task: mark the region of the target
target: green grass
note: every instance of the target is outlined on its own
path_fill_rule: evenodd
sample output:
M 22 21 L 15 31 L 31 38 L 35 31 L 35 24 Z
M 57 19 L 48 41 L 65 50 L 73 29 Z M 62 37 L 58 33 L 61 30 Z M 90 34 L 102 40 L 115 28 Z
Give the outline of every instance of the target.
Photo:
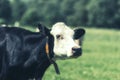
M 92 29 L 87 28 L 86 30 L 86 34 L 84 39 L 83 50 L 83 55 L 80 57 L 76 59 L 62 60 L 57 61 L 58 65 L 60 69 L 61 73 L 60 75 L 56 75 L 55 71 L 52 65 L 49 67 L 45 74 L 43 78 L 43 80 L 120 80 L 120 31 L 118 30 L 96 29 L 92 28 Z

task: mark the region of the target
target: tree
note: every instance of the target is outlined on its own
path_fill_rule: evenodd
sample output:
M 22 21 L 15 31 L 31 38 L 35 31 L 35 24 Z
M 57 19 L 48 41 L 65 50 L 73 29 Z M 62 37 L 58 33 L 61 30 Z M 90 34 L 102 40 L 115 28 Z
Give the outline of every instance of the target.
M 88 20 L 88 15 L 87 17 L 88 13 L 86 9 L 86 6 L 88 2 L 88 0 L 78 0 L 78 1 L 74 3 L 73 8 L 74 11 L 73 14 L 67 17 L 67 22 L 71 24 L 70 25 L 78 26 L 82 25 L 82 26 L 86 25 L 86 24 Z
M 42 22 L 42 23 L 50 26 L 59 21 L 61 21 L 67 23 L 68 25 L 75 26 L 93 26 L 100 27 L 119 28 L 120 22 L 120 0 L 10 0 L 12 5 L 12 12 L 10 5 L 9 0 L 0 0 L 0 23 L 5 23 L 6 21 L 9 22 L 8 20 L 15 21 L 20 21 L 20 23 L 28 25 L 32 25 L 38 22 Z M 12 17 L 11 19 L 11 15 L 12 13 Z
M 119 28 L 120 30 L 120 0 L 117 0 L 117 4 L 116 7 L 117 5 L 116 10 L 114 17 L 114 22 L 115 28 Z
M 69 21 L 66 20 L 70 17 L 70 16 L 74 14 L 74 6 L 75 2 L 79 1 L 77 0 L 63 0 L 61 3 L 60 12 L 63 18 L 64 18 L 63 21 L 68 23 L 69 25 Z
M 12 3 L 12 8 L 13 14 L 12 14 L 14 22 L 15 21 L 20 21 L 22 17 L 27 9 L 26 5 L 25 4 L 25 3 L 20 0 L 14 0 Z
M 10 22 L 12 15 L 12 11 L 11 6 L 9 0 L 0 0 L 0 19 L 4 21 L 4 23 L 10 23 Z
M 26 25 L 32 25 L 32 26 L 36 24 L 41 21 L 42 18 L 38 13 L 36 9 L 30 9 L 27 11 L 26 12 L 23 16 L 20 22 L 21 24 Z
M 88 16 L 89 20 L 88 25 L 97 26 L 103 27 L 106 26 L 111 27 L 115 26 L 114 23 L 115 25 L 114 18 L 117 8 L 117 0 L 111 0 L 113 1 L 109 0 L 91 0 L 91 1 L 88 6 L 88 10 L 89 14 L 88 12 L 89 15 Z

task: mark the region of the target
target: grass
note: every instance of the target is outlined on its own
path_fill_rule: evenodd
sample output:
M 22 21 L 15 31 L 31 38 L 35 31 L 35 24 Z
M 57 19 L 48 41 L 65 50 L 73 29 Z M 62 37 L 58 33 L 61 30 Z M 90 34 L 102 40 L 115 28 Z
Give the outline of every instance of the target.
M 76 59 L 62 60 L 57 61 L 58 65 L 60 69 L 61 73 L 60 75 L 56 75 L 56 74 L 52 65 L 49 67 L 45 74 L 43 78 L 43 80 L 120 80 L 120 31 L 117 30 L 97 29 L 92 28 L 92 29 L 87 28 L 83 46 L 83 55 L 80 57 Z

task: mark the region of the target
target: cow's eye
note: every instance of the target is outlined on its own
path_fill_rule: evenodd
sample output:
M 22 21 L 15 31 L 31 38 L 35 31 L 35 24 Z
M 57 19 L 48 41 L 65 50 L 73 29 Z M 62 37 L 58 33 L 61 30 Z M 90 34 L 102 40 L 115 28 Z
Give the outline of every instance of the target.
M 62 35 L 56 35 L 56 37 L 58 40 L 61 36 Z
M 58 34 L 57 36 L 56 34 L 56 38 L 60 40 L 64 39 L 63 36 Z

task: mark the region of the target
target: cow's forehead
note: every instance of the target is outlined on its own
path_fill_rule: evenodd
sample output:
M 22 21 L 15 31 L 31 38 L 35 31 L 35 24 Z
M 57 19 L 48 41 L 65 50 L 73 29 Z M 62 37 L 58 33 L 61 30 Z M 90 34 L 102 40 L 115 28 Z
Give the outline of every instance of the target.
M 61 22 L 57 22 L 59 23 L 54 24 L 51 31 L 51 34 L 55 35 L 59 34 L 68 35 L 73 35 L 74 33 L 74 31 L 68 27 L 68 26 Z

